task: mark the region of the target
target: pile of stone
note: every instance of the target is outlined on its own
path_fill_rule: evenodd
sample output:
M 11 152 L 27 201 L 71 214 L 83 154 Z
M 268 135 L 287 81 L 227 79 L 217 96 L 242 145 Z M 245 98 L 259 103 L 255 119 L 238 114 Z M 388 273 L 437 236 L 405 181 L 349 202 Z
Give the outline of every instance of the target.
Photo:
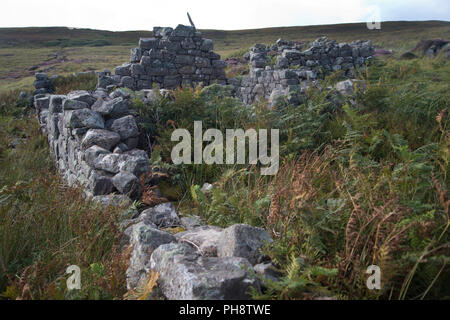
M 169 203 L 165 203 L 144 211 L 136 218 L 125 223 L 128 227 L 124 233 L 132 249 L 130 263 L 127 273 L 127 285 L 129 290 L 144 285 L 151 270 L 158 272 L 160 289 L 166 298 L 175 300 L 234 299 L 248 299 L 250 286 L 259 290 L 266 280 L 274 281 L 278 280 L 278 274 L 272 263 L 260 251 L 261 247 L 273 241 L 269 234 L 263 229 L 241 224 L 234 225 L 224 229 L 218 227 L 202 225 L 199 219 L 194 217 L 186 217 L 180 218 L 173 205 Z M 183 227 L 186 231 L 174 234 L 164 231 L 172 227 Z
M 450 41 L 442 39 L 433 39 L 429 40 L 423 40 L 418 43 L 414 50 L 415 51 L 420 52 L 421 54 L 430 58 L 434 58 L 440 54 L 442 51 L 442 55 L 446 58 L 450 58 Z
M 130 63 L 126 63 L 115 68 L 114 76 L 107 71 L 99 74 L 98 88 L 108 88 L 112 86 L 119 86 L 128 88 L 133 90 L 150 89 L 155 85 L 161 88 L 173 89 L 182 86 L 194 86 L 200 83 L 207 85 L 214 83 L 226 84 L 226 77 L 224 69 L 226 64 L 217 53 L 213 52 L 213 40 L 202 38 L 201 33 L 191 26 L 178 25 L 175 29 L 168 27 L 154 27 L 153 32 L 154 38 L 141 38 L 138 48 L 131 49 Z
M 92 93 L 85 91 L 75 91 L 65 95 L 57 95 L 39 94 L 34 96 L 34 103 L 42 129 L 47 134 L 51 152 L 62 174 L 71 186 L 84 186 L 87 196 L 98 196 L 116 193 L 128 195 L 132 197 L 136 195 L 140 175 L 149 170 L 149 158 L 145 151 L 137 149 L 139 132 L 135 117 L 129 112 L 130 95 L 122 89 L 118 89 L 108 95 L 105 90 L 97 90 Z
M 50 79 L 46 73 L 36 73 L 35 75 L 35 79 L 34 84 L 35 90 L 34 95 L 39 94 L 50 94 L 55 92 L 55 89 L 53 84 L 52 79 Z
M 250 71 L 249 76 L 243 78 L 239 84 L 234 80 L 228 81 L 238 87 L 237 94 L 247 105 L 263 98 L 269 100 L 269 104 L 273 105 L 279 96 L 288 96 L 290 103 L 297 103 L 302 100 L 304 90 L 313 85 L 317 85 L 316 79 L 325 76 L 328 72 L 341 71 L 343 76 L 351 78 L 355 76 L 355 69 L 363 67 L 373 59 L 374 49 L 370 41 L 357 41 L 350 43 L 338 43 L 325 37 L 322 37 L 312 42 L 312 46 L 303 51 L 304 45 L 279 39 L 273 46 L 268 47 L 262 44 L 256 44 L 246 56 L 250 64 Z

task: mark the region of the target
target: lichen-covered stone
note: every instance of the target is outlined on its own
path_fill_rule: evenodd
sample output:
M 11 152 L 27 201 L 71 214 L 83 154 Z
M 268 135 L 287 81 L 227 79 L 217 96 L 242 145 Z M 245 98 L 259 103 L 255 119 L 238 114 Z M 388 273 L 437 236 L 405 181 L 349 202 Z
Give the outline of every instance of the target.
M 120 172 L 114 176 L 112 180 L 113 183 L 116 188 L 120 193 L 130 195 L 134 194 L 135 193 L 138 187 L 139 181 L 137 177 L 131 173 L 125 172 Z
M 159 281 L 161 290 L 168 299 L 173 300 L 241 300 L 250 298 L 249 290 L 251 286 L 259 290 L 259 283 L 257 279 L 253 278 L 247 270 L 252 269 L 250 264 L 245 258 L 229 257 L 221 259 L 216 257 L 202 257 L 188 244 L 181 244 L 171 243 L 159 246 L 153 253 L 150 260 L 150 267 L 154 270 L 159 273 Z
M 195 228 L 188 231 L 177 233 L 176 236 L 179 242 L 187 242 L 191 244 L 194 244 L 199 251 L 201 255 L 206 256 L 217 256 L 217 248 L 219 244 L 220 235 L 222 231 L 222 229 L 218 227 L 210 226 L 200 226 Z
M 250 263 L 255 264 L 260 263 L 263 256 L 260 252 L 261 247 L 266 243 L 270 243 L 274 241 L 269 234 L 264 229 L 242 224 L 236 224 L 225 229 L 221 232 L 217 249 L 218 257 L 242 257 L 247 259 Z
M 140 284 L 141 280 L 145 278 L 146 274 L 150 271 L 151 255 L 159 246 L 170 243 L 175 243 L 176 241 L 175 237 L 169 233 L 157 229 L 149 224 L 141 221 L 131 227 L 130 244 L 133 248 L 132 254 L 130 260 L 130 264 L 126 272 L 127 278 L 127 285 L 128 289 L 132 289 Z
M 166 228 L 171 227 L 180 226 L 180 221 L 177 213 L 172 203 L 164 203 L 143 211 L 142 215 L 146 221 L 150 221 L 160 228 Z
M 94 145 L 97 145 L 107 150 L 110 150 L 120 142 L 120 135 L 114 132 L 106 130 L 100 129 L 90 129 L 86 134 L 82 141 L 82 146 L 85 150 Z
M 71 110 L 64 111 L 64 119 L 65 127 L 70 128 L 83 128 L 83 127 L 95 129 L 103 129 L 105 125 L 104 120 L 99 114 L 87 108 L 83 108 L 85 109 Z
M 119 134 L 121 139 L 121 140 L 125 140 L 129 138 L 135 137 L 139 135 L 139 130 L 136 123 L 135 119 L 132 115 L 128 115 L 128 116 L 113 120 L 111 126 L 111 130 Z

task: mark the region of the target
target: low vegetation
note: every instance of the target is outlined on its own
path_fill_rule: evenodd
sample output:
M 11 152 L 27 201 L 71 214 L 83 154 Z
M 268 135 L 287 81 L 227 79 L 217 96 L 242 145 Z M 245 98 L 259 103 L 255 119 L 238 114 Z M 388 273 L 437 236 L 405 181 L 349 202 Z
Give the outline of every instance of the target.
M 2 114 L 0 120 L 0 299 L 104 299 L 121 298 L 126 291 L 125 271 L 127 262 L 126 255 L 120 254 L 118 245 L 121 233 L 118 227 L 124 208 L 111 207 L 105 208 L 85 201 L 82 190 L 67 187 L 56 171 L 49 150 L 46 137 L 41 132 L 39 126 L 26 102 L 17 99 L 18 91 L 1 97 Z M 69 293 L 66 284 L 66 268 L 71 265 L 78 265 L 81 269 L 82 291 Z M 62 87 L 55 88 L 61 93 L 80 88 L 91 88 L 88 80 L 84 84 L 70 78 L 58 80 Z
M 355 101 L 342 100 L 340 106 L 325 92 L 311 89 L 307 102 L 299 106 L 280 104 L 271 112 L 263 102 L 248 109 L 226 94 L 226 90 L 218 86 L 205 89 L 175 91 L 173 99 L 163 99 L 148 112 L 149 122 L 157 125 L 147 129 L 159 135 L 159 144 L 154 151 L 162 167 L 170 171 L 174 186 L 182 187 L 180 205 L 184 213 L 201 215 L 208 223 L 225 226 L 237 223 L 246 223 L 263 227 L 271 232 L 276 241 L 266 252 L 277 264 L 284 276 L 283 281 L 270 284 L 267 290 L 255 298 L 309 299 L 324 295 L 347 299 L 399 299 L 448 298 L 450 293 L 446 284 L 449 280 L 449 199 L 447 194 L 450 137 L 448 108 L 449 94 L 448 62 L 444 60 L 419 59 L 404 61 L 392 60 L 377 61 L 362 78 L 367 81 L 367 87 L 358 89 Z M 203 128 L 280 128 L 281 168 L 276 176 L 260 177 L 258 168 L 241 166 L 171 165 L 170 152 L 174 143 L 169 140 L 174 127 L 192 129 L 194 120 L 203 120 Z M 383 290 L 371 291 L 366 288 L 366 268 L 373 264 L 381 267 Z M 203 182 L 214 183 L 214 191 L 205 193 L 200 190 Z M 324 81 L 332 84 L 339 76 L 335 74 Z
M 284 299 L 312 299 L 325 296 L 343 299 L 449 299 L 450 224 L 448 187 L 449 181 L 450 136 L 449 132 L 450 66 L 447 59 L 415 58 L 404 60 L 393 57 L 378 60 L 359 78 L 367 84 L 358 88 L 354 98 L 330 99 L 328 92 L 310 89 L 306 103 L 296 106 L 281 102 L 270 110 L 264 101 L 247 108 L 231 96 L 228 88 L 219 86 L 174 91 L 173 97 L 162 97 L 149 109 L 136 98 L 134 106 L 141 120 L 142 129 L 151 137 L 152 163 L 170 175 L 168 183 L 160 187 L 164 197 L 177 201 L 181 212 L 200 216 L 210 224 L 226 226 L 236 223 L 246 223 L 266 228 L 275 239 L 274 245 L 263 249 L 276 264 L 282 276 L 281 282 L 269 283 L 262 293 L 253 293 L 255 298 Z M 19 89 L 0 92 L 0 296 L 7 299 L 122 299 L 125 293 L 126 254 L 119 254 L 119 223 L 122 219 L 123 208 L 101 208 L 83 199 L 81 190 L 68 188 L 59 177 L 50 157 L 46 139 L 42 134 L 26 99 L 19 100 Z M 275 176 L 260 176 L 257 166 L 171 165 L 171 132 L 176 128 L 192 129 L 195 120 L 203 120 L 203 128 L 256 128 L 280 128 L 280 169 Z M 92 89 L 96 79 L 67 76 L 58 80 L 56 87 L 58 94 L 78 89 Z M 82 271 L 82 290 L 75 295 L 67 293 L 65 270 L 70 265 L 79 265 Z M 380 266 L 382 274 L 382 291 L 372 291 L 366 288 L 366 268 L 372 264 Z M 427 36 L 448 35 L 448 25 L 440 25 Z M 323 81 L 322 88 L 341 79 L 334 73 Z M 212 192 L 202 192 L 201 187 L 206 181 L 214 185 Z M 270 42 L 280 35 L 269 33 L 266 39 Z M 335 38 L 324 26 L 320 31 Z M 234 53 L 230 48 L 230 57 L 239 57 L 241 53 Z M 415 46 L 406 39 L 404 46 L 410 48 Z M 358 36 L 346 34 L 352 41 Z M 256 40 L 249 35 L 248 41 Z

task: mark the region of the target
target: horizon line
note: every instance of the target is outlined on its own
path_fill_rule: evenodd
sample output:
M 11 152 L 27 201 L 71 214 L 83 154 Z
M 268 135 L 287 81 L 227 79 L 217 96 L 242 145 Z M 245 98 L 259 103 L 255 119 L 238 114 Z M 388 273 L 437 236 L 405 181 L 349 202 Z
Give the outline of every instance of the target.
M 242 31 L 259 30 L 279 28 L 288 28 L 305 27 L 328 26 L 337 25 L 360 24 L 366 24 L 368 21 L 361 21 L 359 22 L 349 22 L 326 24 L 297 25 L 274 26 L 264 27 L 259 28 L 237 29 L 208 29 L 200 28 L 197 30 L 204 31 L 224 31 L 228 32 L 237 31 Z M 152 32 L 152 30 L 118 30 L 98 29 L 86 27 L 80 27 L 58 26 L 27 26 L 23 27 L 0 27 L 0 29 L 25 29 L 48 28 L 65 28 L 71 30 L 90 30 L 112 32 Z M 450 23 L 450 20 L 387 20 L 385 21 L 380 21 L 380 23 L 405 22 L 437 22 Z

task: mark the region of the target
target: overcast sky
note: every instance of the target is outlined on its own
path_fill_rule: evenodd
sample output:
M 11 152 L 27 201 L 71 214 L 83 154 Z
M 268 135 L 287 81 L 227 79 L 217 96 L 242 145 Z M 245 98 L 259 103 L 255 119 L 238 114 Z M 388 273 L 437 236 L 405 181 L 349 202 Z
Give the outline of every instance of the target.
M 0 27 L 55 26 L 62 26 L 120 31 L 127 30 L 150 30 L 155 26 L 169 26 L 174 27 L 178 24 L 188 24 L 186 14 L 188 10 L 197 28 L 231 30 L 283 26 L 293 26 L 373 21 L 372 16 L 378 17 L 382 21 L 405 20 L 441 20 L 450 21 L 450 0 L 307 0 L 223 0 L 219 1 L 207 0 L 119 0 L 75 0 L 71 1 L 53 0 L 1 0 Z

